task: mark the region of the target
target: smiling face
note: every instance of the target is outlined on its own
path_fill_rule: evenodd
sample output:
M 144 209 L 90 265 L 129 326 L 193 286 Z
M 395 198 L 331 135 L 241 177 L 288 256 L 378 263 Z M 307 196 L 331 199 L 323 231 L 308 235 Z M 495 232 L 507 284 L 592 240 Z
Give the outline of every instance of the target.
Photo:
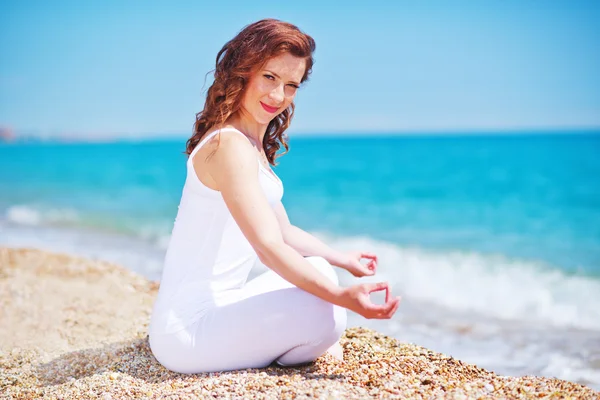
M 251 76 L 245 89 L 241 105 L 242 114 L 250 117 L 260 125 L 268 125 L 270 121 L 287 108 L 292 103 L 305 71 L 306 65 L 306 59 L 294 56 L 289 53 L 284 53 L 270 59 L 257 71 Z

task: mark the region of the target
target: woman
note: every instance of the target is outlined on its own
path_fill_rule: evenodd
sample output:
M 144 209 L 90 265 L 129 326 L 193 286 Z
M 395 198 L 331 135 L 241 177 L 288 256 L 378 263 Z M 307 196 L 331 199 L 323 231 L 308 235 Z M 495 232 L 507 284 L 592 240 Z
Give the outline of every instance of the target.
M 377 257 L 367 253 L 342 254 L 330 248 L 314 237 L 291 224 L 282 203 L 283 184 L 271 169 L 281 143 L 287 149 L 284 132 L 290 124 L 294 109 L 293 99 L 300 84 L 307 80 L 313 64 L 314 40 L 291 24 L 269 19 L 249 25 L 223 47 L 217 56 L 214 82 L 208 91 L 204 110 L 198 113 L 193 135 L 187 142 L 187 177 L 166 258 L 159 292 L 153 310 L 149 331 L 151 349 L 157 360 L 168 369 L 183 373 L 194 373 L 265 367 L 275 361 L 281 366 L 302 364 L 314 360 L 327 351 L 339 358 L 343 357 L 338 341 L 346 326 L 346 308 L 368 318 L 391 318 L 399 304 L 399 299 L 390 295 L 387 283 L 364 284 L 341 288 L 332 265 L 340 267 L 359 277 L 376 273 Z M 269 267 L 269 271 L 247 283 L 248 273 L 257 261 Z M 386 289 L 386 304 L 377 305 L 370 302 L 369 293 Z M 366 266 L 360 262 L 361 258 L 371 259 Z

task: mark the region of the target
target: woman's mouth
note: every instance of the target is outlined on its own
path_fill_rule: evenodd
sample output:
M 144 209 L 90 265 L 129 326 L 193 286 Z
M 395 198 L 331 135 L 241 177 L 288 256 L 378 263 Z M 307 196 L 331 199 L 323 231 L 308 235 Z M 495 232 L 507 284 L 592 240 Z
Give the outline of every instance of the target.
M 262 102 L 260 102 L 260 103 L 265 110 L 270 113 L 274 113 L 280 108 L 276 107 L 272 107 L 267 105 Z

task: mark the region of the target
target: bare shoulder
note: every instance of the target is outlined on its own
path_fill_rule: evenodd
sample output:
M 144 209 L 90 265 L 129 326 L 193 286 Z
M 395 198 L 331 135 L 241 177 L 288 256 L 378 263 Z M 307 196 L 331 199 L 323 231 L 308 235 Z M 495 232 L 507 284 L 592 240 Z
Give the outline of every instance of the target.
M 202 146 L 197 152 L 193 160 L 195 166 L 205 165 L 216 156 L 217 161 L 232 155 L 242 156 L 247 153 L 252 154 L 253 147 L 247 138 L 240 132 L 235 132 L 230 129 L 224 129 L 214 135 L 214 130 L 206 133 L 205 136 L 212 135 Z
M 203 146 L 198 152 L 198 157 L 194 158 L 193 163 L 196 170 L 202 169 L 210 175 L 210 180 L 214 181 L 215 185 L 221 189 L 234 182 L 239 182 L 245 179 L 251 181 L 256 177 L 256 171 L 258 167 L 258 161 L 255 150 L 250 142 L 244 135 L 239 132 L 235 132 L 229 129 L 224 129 L 218 133 L 213 135 Z

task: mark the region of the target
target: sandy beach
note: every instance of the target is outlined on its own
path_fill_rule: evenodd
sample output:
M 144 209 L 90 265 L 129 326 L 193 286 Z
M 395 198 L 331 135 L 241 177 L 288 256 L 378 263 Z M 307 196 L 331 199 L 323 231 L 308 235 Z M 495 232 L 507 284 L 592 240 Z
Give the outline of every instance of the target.
M 504 377 L 475 366 L 413 344 L 404 343 L 371 330 L 360 328 L 348 329 L 341 341 L 346 361 L 339 362 L 327 355 L 306 366 L 295 368 L 273 367 L 221 373 L 186 375 L 169 372 L 155 360 L 148 346 L 147 330 L 152 304 L 158 285 L 118 265 L 32 249 L 0 248 L 0 398 L 15 399 L 47 398 L 52 399 L 84 399 L 159 398 L 182 399 L 209 398 L 317 398 L 330 399 L 353 398 L 570 398 L 586 399 L 600 398 L 600 393 L 579 384 L 557 379 L 534 377 Z

